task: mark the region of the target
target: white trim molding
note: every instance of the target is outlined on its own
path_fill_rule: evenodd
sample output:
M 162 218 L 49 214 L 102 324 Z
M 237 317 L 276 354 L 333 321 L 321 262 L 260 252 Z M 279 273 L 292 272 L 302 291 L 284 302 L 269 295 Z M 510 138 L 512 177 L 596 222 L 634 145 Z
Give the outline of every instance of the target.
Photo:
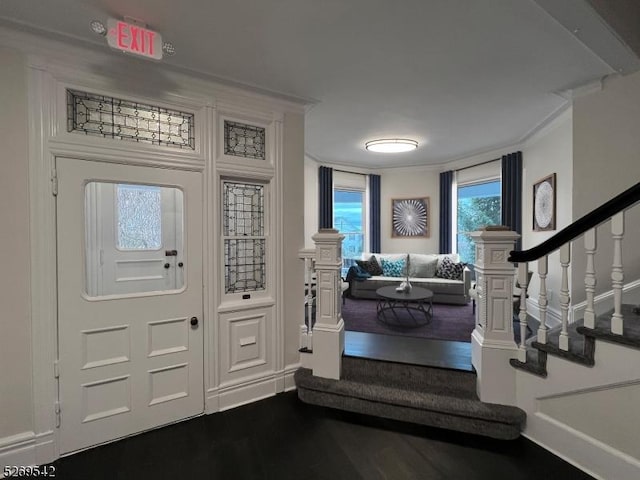
M 594 299 L 594 306 L 596 315 L 600 315 L 614 308 L 614 295 L 613 290 L 611 290 L 598 295 Z M 640 279 L 632 282 L 628 283 L 623 286 L 623 303 L 629 303 L 629 298 L 633 298 L 632 303 L 640 302 Z M 586 307 L 586 300 L 571 306 L 571 316 L 572 322 L 583 318 Z
M 36 435 L 33 431 L 26 431 L 8 437 L 0 438 L 0 478 L 4 478 L 3 473 L 5 466 L 24 466 L 39 465 L 47 463 L 53 460 L 55 454 L 53 451 L 54 444 L 53 437 L 53 432 L 47 432 L 43 434 Z
M 560 325 L 562 321 L 561 312 L 554 308 L 548 306 L 546 314 L 546 323 L 549 328 L 553 328 L 555 326 Z M 526 301 L 527 305 L 527 314 L 539 321 L 540 319 L 540 313 L 539 306 L 537 300 L 529 297 Z
M 597 479 L 635 480 L 640 478 L 640 461 L 561 422 L 543 413 L 538 412 L 527 417 L 527 430 L 522 435 L 552 453 Z

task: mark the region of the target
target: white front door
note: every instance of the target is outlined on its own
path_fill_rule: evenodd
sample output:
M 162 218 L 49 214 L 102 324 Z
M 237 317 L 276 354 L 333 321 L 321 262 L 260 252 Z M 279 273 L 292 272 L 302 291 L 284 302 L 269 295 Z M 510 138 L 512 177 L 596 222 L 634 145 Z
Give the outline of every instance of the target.
M 61 454 L 74 451 L 198 414 L 203 411 L 202 230 L 202 177 L 200 173 L 57 158 L 56 163 L 58 178 L 57 214 L 58 276 L 59 368 L 61 420 Z

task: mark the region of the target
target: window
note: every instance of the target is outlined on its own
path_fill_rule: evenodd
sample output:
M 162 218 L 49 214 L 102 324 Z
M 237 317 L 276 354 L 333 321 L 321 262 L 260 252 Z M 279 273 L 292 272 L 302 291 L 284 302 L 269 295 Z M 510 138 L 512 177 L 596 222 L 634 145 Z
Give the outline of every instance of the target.
M 106 96 L 71 90 L 67 90 L 67 131 L 83 134 L 156 145 L 195 150 L 195 121 L 194 114 Z
M 487 225 L 499 225 L 501 221 L 501 183 L 499 179 L 490 181 L 480 182 L 471 184 L 459 185 L 457 191 L 457 215 L 456 232 L 457 250 L 462 262 L 475 264 L 475 245 L 469 233 Z
M 345 236 L 342 246 L 343 268 L 343 277 L 351 265 L 355 264 L 355 260 L 360 259 L 364 250 L 365 240 L 365 190 L 351 190 L 335 188 L 334 191 L 333 225 L 339 232 Z
M 223 229 L 225 284 L 225 293 L 235 293 L 251 291 L 264 290 L 266 286 L 266 244 L 267 238 L 265 230 L 265 186 L 258 184 L 223 181 Z
M 161 187 L 121 184 L 116 186 L 117 194 L 117 243 L 116 247 L 120 250 L 159 250 L 162 245 L 161 198 Z
M 179 188 L 153 185 L 129 184 L 119 184 L 107 182 L 92 181 L 86 184 L 84 196 L 85 208 L 85 278 L 86 292 L 91 298 L 112 295 L 129 295 L 150 292 L 174 292 L 184 287 L 185 278 L 184 273 L 187 255 L 184 244 L 184 194 Z

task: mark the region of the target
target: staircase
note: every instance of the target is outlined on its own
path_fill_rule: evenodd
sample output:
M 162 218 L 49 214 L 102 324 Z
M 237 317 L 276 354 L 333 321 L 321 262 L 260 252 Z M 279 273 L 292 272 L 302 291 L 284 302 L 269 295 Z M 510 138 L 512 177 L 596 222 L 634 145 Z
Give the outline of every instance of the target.
M 310 369 L 301 368 L 295 375 L 299 398 L 307 403 L 386 418 L 508 440 L 517 438 L 524 426 L 526 414 L 517 407 L 485 403 L 479 400 L 476 393 L 476 374 L 469 372 L 403 364 L 350 357 L 342 357 L 342 379 L 334 380 L 313 376 Z
M 510 364 L 514 367 L 541 377 L 547 377 L 547 355 L 554 355 L 588 367 L 594 366 L 595 362 L 596 339 L 640 349 L 640 314 L 636 305 L 622 304 L 621 311 L 625 319 L 625 329 L 621 335 L 611 334 L 611 320 L 614 310 L 608 312 L 597 317 L 594 328 L 584 327 L 584 319 L 568 325 L 569 349 L 565 351 L 559 347 L 559 339 L 562 327 L 561 325 L 548 330 L 548 336 L 547 343 L 540 343 L 535 336 L 526 341 L 526 361 L 522 362 L 517 359 L 511 359 Z
M 317 270 L 320 283 L 315 317 L 301 326 L 301 369 L 294 375 L 301 401 L 329 407 L 503 439 L 514 439 L 521 433 L 597 478 L 640 479 L 640 418 L 636 409 L 640 391 L 640 307 L 630 303 L 640 303 L 640 287 L 638 254 L 632 254 L 624 266 L 622 253 L 626 212 L 640 203 L 640 182 L 531 249 L 517 252 L 512 249 L 519 235 L 506 229 L 493 228 L 471 233 L 476 243 L 476 286 L 477 297 L 476 324 L 471 341 L 472 362 L 476 374 L 344 357 L 344 324 L 340 315 L 339 276 L 341 239 L 337 232 L 319 232 L 315 251 L 300 252 L 308 268 Z M 551 269 L 560 288 L 553 293 L 559 301 L 559 326 L 551 320 L 548 293 L 549 257 L 557 251 L 560 265 Z M 585 248 L 584 286 L 570 285 L 572 255 Z M 520 289 L 519 336 L 513 327 L 512 294 L 516 271 Z M 528 303 L 537 310 L 539 326 L 533 337 L 527 338 Z M 529 264 L 537 265 L 532 281 L 540 293 L 529 298 Z M 571 294 L 587 296 L 583 304 L 571 305 Z M 603 257 L 610 267 L 595 271 Z M 625 266 L 633 278 L 625 285 Z M 630 222 L 637 238 L 638 221 Z M 628 252 L 637 252 L 638 246 L 630 243 Z M 598 242 L 608 246 L 597 251 Z

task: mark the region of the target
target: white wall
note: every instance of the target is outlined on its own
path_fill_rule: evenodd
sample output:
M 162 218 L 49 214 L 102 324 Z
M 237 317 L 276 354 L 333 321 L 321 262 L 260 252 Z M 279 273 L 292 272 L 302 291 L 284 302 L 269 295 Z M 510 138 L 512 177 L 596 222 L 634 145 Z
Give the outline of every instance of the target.
M 307 156 L 304 156 L 304 232 L 305 248 L 314 248 L 314 244 L 311 238 L 318 231 L 318 169 L 320 165 L 315 161 Z
M 439 211 L 440 207 L 439 194 L 439 170 L 432 167 L 408 167 L 393 169 L 382 169 L 377 172 L 381 175 L 381 250 L 385 253 L 439 253 Z M 429 224 L 430 234 L 429 238 L 394 238 L 390 235 L 392 231 L 391 210 L 392 199 L 410 198 L 415 197 L 430 197 L 429 214 Z
M 640 460 L 640 444 L 637 440 L 640 429 L 640 416 L 637 411 L 640 394 L 640 383 L 628 383 L 599 389 L 575 392 L 540 400 L 540 411 L 564 424 L 612 447 L 630 456 Z M 603 406 L 612 412 L 602 412 Z
M 283 249 L 284 253 L 283 268 L 284 283 L 283 300 L 283 310 L 285 325 L 285 343 L 284 348 L 285 366 L 297 363 L 299 359 L 299 327 L 304 318 L 304 308 L 303 304 L 304 290 L 303 280 L 304 274 L 304 262 L 298 258 L 298 251 L 304 247 L 303 231 L 302 226 L 307 215 L 306 204 L 302 205 L 302 200 L 306 194 L 305 187 L 306 162 L 304 160 L 304 115 L 289 113 L 285 115 L 284 126 L 283 193 L 284 197 L 283 208 Z
M 528 141 L 523 149 L 523 202 L 522 245 L 523 249 L 531 248 L 541 243 L 557 233 L 558 231 L 572 223 L 573 145 L 572 109 L 568 109 L 551 123 Z M 533 185 L 542 178 L 556 172 L 556 227 L 555 231 L 533 232 Z M 560 310 L 559 293 L 561 282 L 561 270 L 559 262 L 559 253 L 555 252 L 548 258 L 548 268 L 547 287 L 549 298 L 549 309 L 555 311 L 557 319 Z M 530 296 L 532 300 L 537 301 L 539 290 L 539 280 L 537 274 L 537 261 L 529 264 L 529 270 L 534 272 L 531 283 Z M 532 312 L 536 317 L 538 312 Z
M 29 292 L 30 278 L 29 200 L 28 187 L 26 70 L 23 57 L 16 52 L 0 47 L 0 104 L 2 108 L 0 115 L 0 143 L 2 147 L 0 166 L 0 244 L 4 274 L 0 278 L 0 439 L 27 431 L 33 430 L 32 393 L 31 325 Z
M 573 215 L 575 220 L 640 181 L 640 72 L 624 77 L 607 80 L 602 91 L 576 99 L 574 103 L 574 138 Z M 625 267 L 625 283 L 640 278 L 640 251 L 637 247 L 640 242 L 640 207 L 635 206 L 626 218 L 626 233 L 623 245 L 623 260 Z M 596 258 L 597 284 L 596 293 L 610 290 L 611 261 L 612 243 L 610 235 L 610 223 L 600 227 L 598 238 L 598 248 L 601 253 Z M 574 304 L 584 300 L 584 276 L 586 260 L 580 243 L 574 252 L 572 279 L 572 299 Z

